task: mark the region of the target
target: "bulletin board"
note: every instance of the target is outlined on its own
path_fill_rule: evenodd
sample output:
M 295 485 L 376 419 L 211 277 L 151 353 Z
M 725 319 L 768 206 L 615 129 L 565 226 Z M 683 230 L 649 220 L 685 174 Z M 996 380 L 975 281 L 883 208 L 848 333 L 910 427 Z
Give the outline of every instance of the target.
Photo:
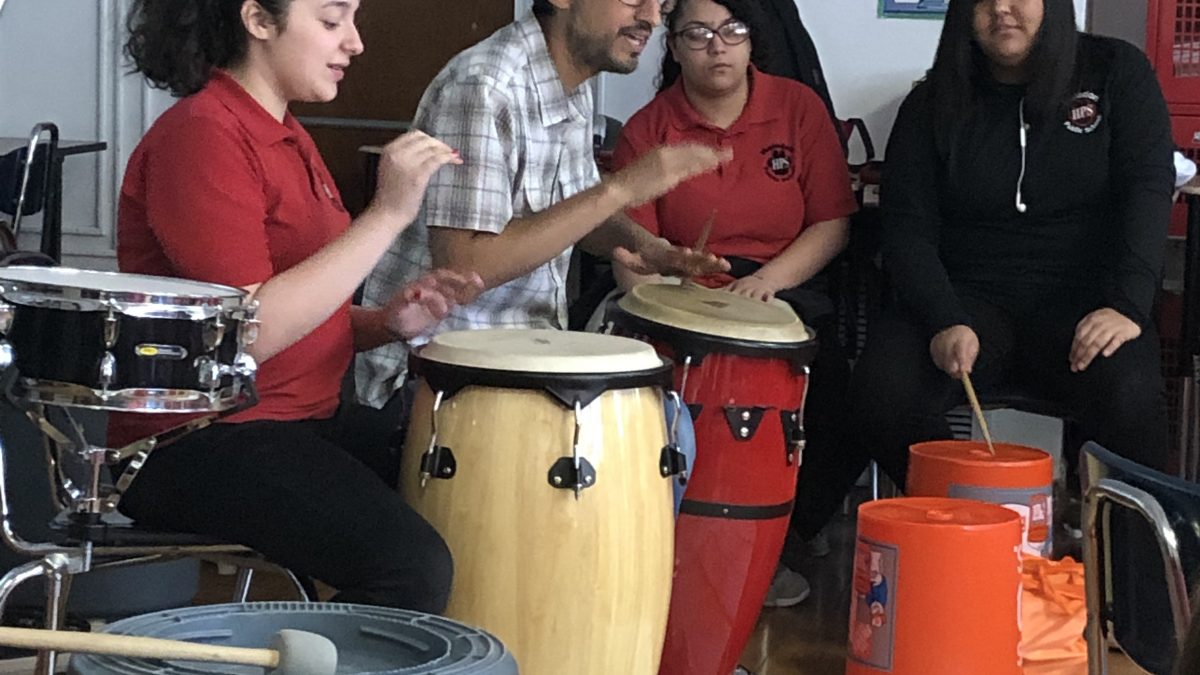
M 917 18 L 943 18 L 950 0 L 879 0 L 879 15 L 886 17 Z

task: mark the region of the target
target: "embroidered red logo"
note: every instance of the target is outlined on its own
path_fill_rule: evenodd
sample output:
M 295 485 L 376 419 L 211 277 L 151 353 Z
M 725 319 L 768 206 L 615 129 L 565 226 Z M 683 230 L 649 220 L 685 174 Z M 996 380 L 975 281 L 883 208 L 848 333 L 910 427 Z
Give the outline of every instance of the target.
M 1064 124 L 1068 130 L 1081 134 L 1087 134 L 1093 132 L 1099 125 L 1102 120 L 1099 103 L 1099 98 L 1094 92 L 1080 92 L 1073 99 L 1069 108 L 1068 117 Z
M 794 150 L 791 146 L 776 144 L 768 147 L 760 152 L 766 158 L 765 171 L 768 176 L 774 180 L 782 182 L 791 179 L 795 173 Z

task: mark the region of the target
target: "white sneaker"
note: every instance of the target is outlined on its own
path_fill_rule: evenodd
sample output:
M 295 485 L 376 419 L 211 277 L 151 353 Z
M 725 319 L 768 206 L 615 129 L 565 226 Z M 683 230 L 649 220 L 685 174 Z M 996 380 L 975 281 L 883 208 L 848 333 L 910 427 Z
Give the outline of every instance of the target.
M 784 564 L 779 564 L 777 568 L 766 598 L 764 602 L 764 607 L 773 608 L 792 607 L 800 603 L 810 595 L 811 589 L 809 582 L 800 574 L 789 569 Z

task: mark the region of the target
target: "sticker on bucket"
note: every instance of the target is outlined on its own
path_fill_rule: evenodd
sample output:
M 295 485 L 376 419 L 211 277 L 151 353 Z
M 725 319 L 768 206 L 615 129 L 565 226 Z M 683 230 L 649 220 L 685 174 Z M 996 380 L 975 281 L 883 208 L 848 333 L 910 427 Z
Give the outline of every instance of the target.
M 894 654 L 895 624 L 895 602 L 894 591 L 897 587 L 898 549 L 894 546 L 859 537 L 856 543 L 849 636 L 849 658 L 874 668 L 886 671 L 891 671 Z
M 1022 519 L 1022 541 L 1021 552 L 1044 557 L 1050 555 L 1051 533 L 1053 524 L 1051 486 L 1028 488 L 995 488 L 970 485 L 950 484 L 948 496 L 952 498 L 971 499 L 1002 505 L 1019 514 Z

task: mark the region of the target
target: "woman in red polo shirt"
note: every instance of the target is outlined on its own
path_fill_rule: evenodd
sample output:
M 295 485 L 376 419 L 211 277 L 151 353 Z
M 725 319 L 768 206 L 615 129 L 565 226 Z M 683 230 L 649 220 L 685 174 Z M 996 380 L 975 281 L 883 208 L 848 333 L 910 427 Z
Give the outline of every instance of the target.
M 710 219 L 713 224 L 707 248 L 730 261 L 731 274 L 707 281 L 739 294 L 765 301 L 775 297 L 788 301 L 823 340 L 814 365 L 807 411 L 809 438 L 793 520 L 794 534 L 806 540 L 816 535 L 824 523 L 807 516 L 806 502 L 839 455 L 837 426 L 845 415 L 849 364 L 837 340 L 832 304 L 816 276 L 846 246 L 849 217 L 856 209 L 842 148 L 824 104 L 815 92 L 798 82 L 762 73 L 751 64 L 764 46 L 753 41 L 759 10 L 752 0 L 681 0 L 665 20 L 668 36 L 660 93 L 625 125 L 613 157 L 616 170 L 658 145 L 687 141 L 733 149 L 734 160 L 715 173 L 696 178 L 655 201 L 628 212 L 645 228 L 677 245 L 694 246 Z M 807 581 L 781 566 L 767 604 L 782 607 L 802 600 L 808 593 Z M 615 271 L 623 289 L 648 279 L 619 268 Z
M 154 527 L 203 533 L 250 546 L 283 565 L 337 588 L 336 600 L 440 612 L 448 599 L 452 564 L 445 542 L 394 491 L 399 464 L 391 438 L 397 421 L 372 410 L 339 405 L 340 385 L 354 351 L 417 335 L 436 323 L 455 301 L 466 301 L 482 286 L 479 278 L 438 271 L 401 290 L 383 309 L 351 307 L 349 298 L 394 239 L 416 216 L 428 178 L 442 165 L 459 161 L 454 150 L 421 133 L 407 134 L 388 145 L 382 157 L 377 197 L 353 223 L 310 136 L 287 111 L 291 101 L 329 101 L 335 97 L 346 66 L 364 49 L 353 21 L 359 0 L 137 0 L 130 9 L 127 55 L 149 82 L 183 97 L 153 125 L 130 158 L 119 200 L 118 257 L 122 271 L 182 277 L 246 288 L 260 303 L 261 333 L 249 352 L 258 362 L 259 404 L 154 452 L 120 503 L 125 514 Z M 181 420 L 124 414 L 110 420 L 109 439 L 115 447 L 157 432 Z

